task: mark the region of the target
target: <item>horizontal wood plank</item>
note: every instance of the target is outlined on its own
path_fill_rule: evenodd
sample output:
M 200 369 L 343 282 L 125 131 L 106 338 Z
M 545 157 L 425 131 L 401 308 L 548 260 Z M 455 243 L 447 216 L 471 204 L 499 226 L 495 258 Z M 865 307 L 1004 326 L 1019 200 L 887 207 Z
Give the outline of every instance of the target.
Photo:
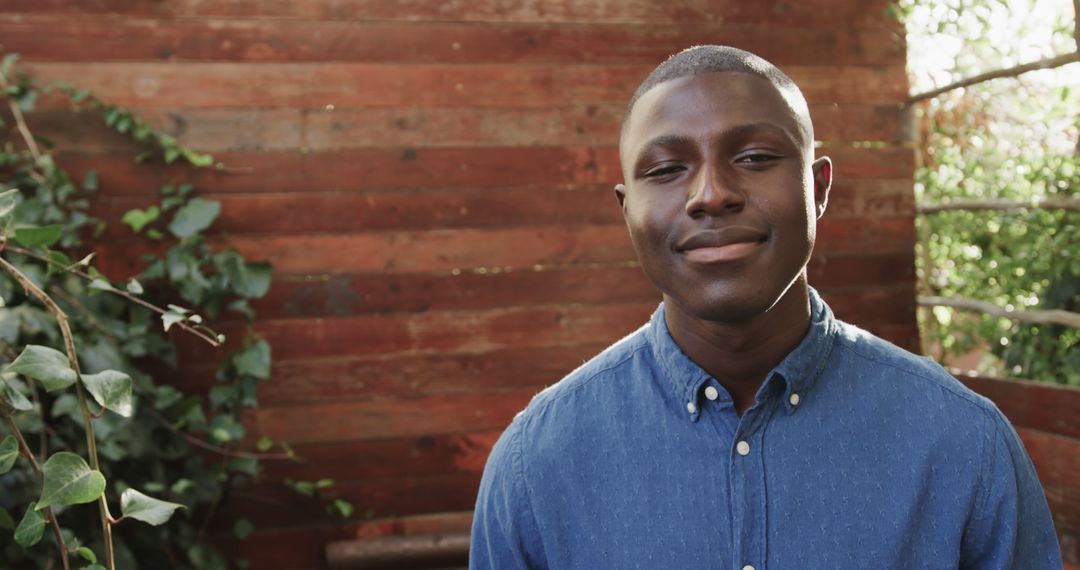
M 875 30 L 780 27 L 773 25 L 699 23 L 695 25 L 635 25 L 599 23 L 590 26 L 510 23 L 498 26 L 428 22 L 353 22 L 203 18 L 163 19 L 88 15 L 74 19 L 71 15 L 21 14 L 0 16 L 0 31 L 5 49 L 17 52 L 29 61 L 91 62 L 164 60 L 175 61 L 302 62 L 442 63 L 657 64 L 687 46 L 723 42 L 755 53 L 780 65 L 815 65 L 825 60 L 837 64 L 872 65 L 904 65 L 905 49 L 902 37 Z
M 105 62 L 87 66 L 77 63 L 27 63 L 23 67 L 41 83 L 78 80 L 78 86 L 92 91 L 101 99 L 129 108 L 218 108 L 291 107 L 310 108 L 366 106 L 455 106 L 533 108 L 580 104 L 625 103 L 653 66 L 649 65 L 566 65 L 510 64 L 445 65 L 423 64 L 404 65 L 365 63 L 169 63 Z M 803 91 L 809 101 L 816 103 L 894 103 L 907 97 L 907 80 L 904 65 L 863 67 L 861 66 L 791 66 L 785 70 Z M 41 104 L 54 107 L 63 102 L 47 97 Z
M 285 191 L 292 192 L 358 190 L 490 188 L 573 185 L 613 185 L 623 181 L 617 147 L 500 147 L 487 149 L 453 148 L 414 149 L 368 149 L 303 153 L 279 151 L 265 152 L 219 153 L 214 157 L 223 164 L 223 168 L 194 169 L 180 165 L 163 166 L 157 163 L 135 164 L 130 153 L 101 154 L 72 151 L 57 152 L 57 162 L 79 181 L 91 169 L 98 174 L 100 194 L 155 196 L 161 184 L 190 181 L 203 191 L 216 193 Z M 876 149 L 836 147 L 819 150 L 818 155 L 828 155 L 834 160 L 836 181 L 851 179 L 911 180 L 914 164 L 913 150 L 900 147 Z
M 271 344 L 275 361 L 395 353 L 407 354 L 478 353 L 510 348 L 573 346 L 585 343 L 610 343 L 633 331 L 646 321 L 656 306 L 655 301 L 591 306 L 574 305 L 503 308 L 472 311 L 446 311 L 333 318 L 264 320 L 256 324 L 255 331 Z M 227 325 L 221 328 L 229 338 L 224 349 L 215 349 L 188 335 L 176 334 L 184 362 L 214 361 L 229 350 L 239 347 L 244 327 Z
M 1080 415 L 1080 389 L 1070 387 L 1025 381 L 984 378 L 969 376 L 957 376 L 960 380 L 970 388 L 992 400 L 1017 428 L 1029 428 L 1080 440 L 1080 422 L 1075 421 Z
M 381 0 L 309 0 L 302 2 L 287 0 L 175 0 L 168 2 L 133 2 L 119 3 L 107 0 L 38 0 L 29 4 L 21 0 L 0 0 L 0 11 L 19 13 L 86 14 L 120 14 L 128 16 L 179 17 L 191 18 L 222 17 L 310 19 L 342 21 L 368 20 L 455 22 L 635 24 L 700 24 L 704 22 L 745 23 L 769 22 L 778 25 L 834 27 L 881 28 L 901 33 L 901 23 L 886 14 L 888 0 L 873 0 L 858 3 L 841 0 L 810 0 L 802 2 L 771 0 L 748 2 L 737 0 L 689 0 L 673 6 L 646 0 L 609 1 L 603 0 L 529 0 L 511 3 L 500 0 L 481 0 L 465 3 L 448 3 L 443 0 L 411 0 L 407 5 Z
M 178 138 L 183 144 L 203 152 L 276 151 L 312 152 L 367 148 L 497 147 L 502 146 L 611 146 L 617 142 L 625 104 L 618 103 L 518 109 L 459 107 L 363 107 L 324 109 L 145 109 L 139 114 L 160 131 Z M 106 127 L 98 110 L 39 109 L 26 117 L 33 131 L 63 149 L 77 148 L 84 152 L 128 151 L 134 154 L 140 151 L 138 144 Z M 897 141 L 899 137 L 899 104 L 813 104 L 810 109 L 817 139 L 824 141 Z
M 304 443 L 369 440 L 456 434 L 478 431 L 500 430 L 506 427 L 515 414 L 524 409 L 535 393 L 533 389 L 520 392 L 448 396 L 403 400 L 336 402 L 282 406 L 264 406 L 246 411 L 241 415 L 250 433 L 296 444 Z
M 558 225 L 575 226 L 622 224 L 623 217 L 611 186 L 606 185 L 509 187 L 497 189 L 445 189 L 425 191 L 352 192 L 348 191 L 307 192 L 267 192 L 256 194 L 225 194 L 203 193 L 202 197 L 220 202 L 223 209 L 212 231 L 231 235 L 256 234 L 350 233 L 360 231 L 388 231 L 444 229 L 513 228 Z M 830 193 L 826 222 L 834 222 L 841 219 L 870 219 L 914 214 L 914 194 L 908 180 L 861 180 L 853 179 L 838 182 Z M 150 207 L 156 201 L 150 197 L 106 196 L 94 201 L 92 213 L 112 223 L 105 235 L 109 238 L 130 239 L 131 229 L 117 222 L 129 209 Z M 267 227 L 267 220 L 274 220 L 273 227 Z

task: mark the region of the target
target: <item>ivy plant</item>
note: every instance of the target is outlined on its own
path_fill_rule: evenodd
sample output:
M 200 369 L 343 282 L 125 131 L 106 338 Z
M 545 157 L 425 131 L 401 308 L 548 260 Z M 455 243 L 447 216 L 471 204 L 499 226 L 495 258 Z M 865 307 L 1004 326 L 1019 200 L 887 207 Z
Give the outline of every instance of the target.
M 90 213 L 99 185 L 94 171 L 77 182 L 54 160 L 52 144 L 33 135 L 23 113 L 31 111 L 39 95 L 47 91 L 66 94 L 74 106 L 99 110 L 105 125 L 146 145 L 134 159 L 148 166 L 180 161 L 194 168 L 215 167 L 213 157 L 186 149 L 170 136 L 158 132 L 132 112 L 98 100 L 89 92 L 62 85 L 42 87 L 14 73 L 15 56 L 9 53 L 0 65 L 0 87 L 7 112 L 0 115 L 11 135 L 0 153 L 0 358 L 0 435 L 0 558 L 15 568 L 228 568 L 231 564 L 209 542 L 210 533 L 223 527 L 214 521 L 230 494 L 260 475 L 262 461 L 294 459 L 286 443 L 260 439 L 253 447 L 238 414 L 257 405 L 256 387 L 271 374 L 271 346 L 252 331 L 255 312 L 249 302 L 266 294 L 273 270 L 267 261 L 250 261 L 234 250 L 215 248 L 205 238 L 221 211 L 220 202 L 198 197 L 192 185 L 179 183 L 160 188 L 156 205 L 126 212 L 120 220 L 131 239 L 145 242 L 144 271 L 123 281 L 112 280 L 95 268 L 95 249 L 108 223 Z M 176 334 L 191 334 L 216 347 L 227 339 L 206 324 L 221 318 L 240 322 L 243 338 L 222 360 L 207 393 L 187 393 L 165 381 L 178 363 Z M 249 520 L 232 525 L 240 539 L 253 531 Z

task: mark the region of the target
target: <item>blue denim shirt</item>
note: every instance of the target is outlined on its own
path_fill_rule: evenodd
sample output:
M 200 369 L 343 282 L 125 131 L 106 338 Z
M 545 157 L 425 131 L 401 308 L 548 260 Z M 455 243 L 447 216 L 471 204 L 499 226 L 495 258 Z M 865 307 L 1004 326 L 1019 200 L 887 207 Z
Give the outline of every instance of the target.
M 1061 569 L 1060 553 L 1047 504 L 1032 465 L 1013 429 L 990 401 L 971 392 L 941 368 L 837 319 L 815 292 L 811 291 L 812 321 L 806 338 L 767 376 L 752 407 L 739 417 L 726 390 L 680 350 L 668 333 L 662 305 L 646 325 L 541 393 L 516 417 L 494 447 L 484 473 L 474 519 L 470 566 L 474 569 L 810 569 Z

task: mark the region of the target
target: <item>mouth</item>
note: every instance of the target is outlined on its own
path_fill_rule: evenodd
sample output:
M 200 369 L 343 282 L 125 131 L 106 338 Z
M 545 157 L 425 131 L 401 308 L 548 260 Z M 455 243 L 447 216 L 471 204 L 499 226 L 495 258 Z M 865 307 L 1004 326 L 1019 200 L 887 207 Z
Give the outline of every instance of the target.
M 744 226 L 730 226 L 718 230 L 704 231 L 693 234 L 681 241 L 676 247 L 676 251 L 682 254 L 689 261 L 697 263 L 721 263 L 739 260 L 755 253 L 767 240 L 767 233 L 758 229 Z

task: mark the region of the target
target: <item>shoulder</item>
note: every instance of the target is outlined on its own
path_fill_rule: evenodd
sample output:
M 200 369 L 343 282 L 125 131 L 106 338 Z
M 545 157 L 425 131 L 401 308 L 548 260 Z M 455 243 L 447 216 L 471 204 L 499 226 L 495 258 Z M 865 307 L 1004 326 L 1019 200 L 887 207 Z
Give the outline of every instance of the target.
M 969 389 L 940 365 L 927 357 L 916 355 L 853 325 L 838 321 L 836 349 L 840 364 L 848 373 L 857 375 L 859 385 L 871 389 L 882 397 L 902 399 L 904 403 L 929 413 L 960 414 L 978 421 L 982 428 L 999 429 L 1002 418 L 993 402 Z

